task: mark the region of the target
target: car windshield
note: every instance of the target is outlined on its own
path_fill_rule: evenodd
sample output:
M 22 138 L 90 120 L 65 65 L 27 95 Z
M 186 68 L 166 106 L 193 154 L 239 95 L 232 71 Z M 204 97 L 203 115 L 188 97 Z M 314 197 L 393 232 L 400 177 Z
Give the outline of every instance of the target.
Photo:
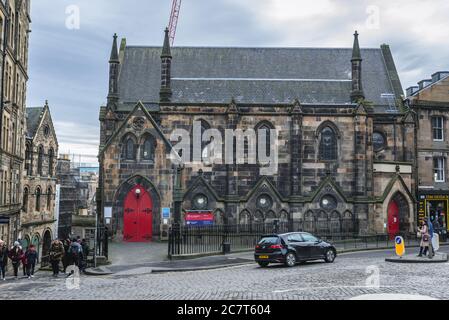
M 279 237 L 266 237 L 262 238 L 259 242 L 259 244 L 263 245 L 266 244 L 277 244 L 279 241 Z
M 317 238 L 309 234 L 303 234 L 301 235 L 305 242 L 317 242 L 318 240 Z

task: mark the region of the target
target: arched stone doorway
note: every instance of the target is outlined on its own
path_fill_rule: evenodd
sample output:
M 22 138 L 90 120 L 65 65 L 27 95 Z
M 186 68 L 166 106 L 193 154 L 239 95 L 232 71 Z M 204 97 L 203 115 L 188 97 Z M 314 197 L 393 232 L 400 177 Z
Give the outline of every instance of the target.
M 388 220 L 387 224 L 387 228 L 390 239 L 394 239 L 396 235 L 407 232 L 409 227 L 409 205 L 407 200 L 401 192 L 397 192 L 391 199 L 388 205 L 387 214 Z
M 152 198 L 142 185 L 138 184 L 128 192 L 124 202 L 124 219 L 123 240 L 127 242 L 149 242 L 152 240 L 153 230 L 153 202 Z
M 132 201 L 131 197 L 134 191 L 134 198 L 138 186 L 140 186 L 141 194 L 148 198 L 144 201 L 148 202 L 150 197 L 151 201 L 151 205 L 142 210 L 151 209 L 152 212 L 151 217 L 152 224 L 151 229 L 151 239 L 144 239 L 143 242 L 148 242 L 160 236 L 160 227 L 161 219 L 159 214 L 157 214 L 160 210 L 160 196 L 156 188 L 150 180 L 142 176 L 137 175 L 129 179 L 121 185 L 118 188 L 114 197 L 113 208 L 113 218 L 112 220 L 113 234 L 117 236 L 117 240 L 131 241 L 125 239 L 125 219 L 126 201 Z M 149 231 L 148 225 L 145 225 L 146 229 L 141 232 L 145 236 L 150 234 Z

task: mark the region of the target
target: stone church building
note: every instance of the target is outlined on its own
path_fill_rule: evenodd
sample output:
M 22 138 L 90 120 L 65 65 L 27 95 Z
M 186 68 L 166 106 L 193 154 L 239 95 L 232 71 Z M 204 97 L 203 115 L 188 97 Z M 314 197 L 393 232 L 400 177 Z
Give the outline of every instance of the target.
M 173 218 L 176 166 L 168 157 L 175 143 L 169 139 L 175 129 L 184 129 L 192 133 L 195 120 L 201 123 L 201 129 L 277 130 L 277 142 L 268 138 L 264 143 L 278 147 L 278 165 L 276 174 L 262 176 L 259 164 L 211 164 L 195 161 L 185 163 L 179 183 L 182 190 L 182 221 L 188 212 L 213 212 L 215 224 L 246 224 L 274 221 L 307 222 L 313 232 L 339 232 L 341 221 L 356 221 L 359 234 L 413 232 L 416 224 L 415 185 L 415 116 L 403 102 L 403 91 L 389 45 L 361 50 L 357 32 L 354 37 L 352 48 L 257 48 L 231 47 L 170 47 L 167 30 L 163 46 L 129 46 L 123 38 L 119 47 L 115 35 L 110 60 L 108 105 L 100 107 L 101 136 L 100 149 L 100 194 L 98 195 L 102 216 L 118 240 L 143 242 L 160 239 L 164 222 L 160 215 L 163 208 L 170 208 Z M 322 221 L 334 221 L 335 230 L 318 230 Z

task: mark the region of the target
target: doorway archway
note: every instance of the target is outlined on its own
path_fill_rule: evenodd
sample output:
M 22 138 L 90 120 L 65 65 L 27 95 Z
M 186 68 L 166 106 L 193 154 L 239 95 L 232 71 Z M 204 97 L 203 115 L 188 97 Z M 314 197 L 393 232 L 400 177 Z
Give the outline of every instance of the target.
M 387 209 L 388 223 L 388 232 L 390 239 L 394 239 L 394 237 L 400 233 L 407 232 L 409 224 L 409 206 L 408 202 L 401 192 L 397 192 L 391 199 Z
M 153 234 L 153 201 L 151 196 L 141 184 L 137 184 L 127 194 L 124 201 L 123 240 L 127 242 L 151 242 Z

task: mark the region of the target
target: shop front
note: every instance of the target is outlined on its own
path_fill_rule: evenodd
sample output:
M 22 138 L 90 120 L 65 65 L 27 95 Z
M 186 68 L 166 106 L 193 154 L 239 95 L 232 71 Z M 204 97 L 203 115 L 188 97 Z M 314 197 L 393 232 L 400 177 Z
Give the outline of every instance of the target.
M 431 193 L 425 194 L 421 193 L 419 196 L 418 219 L 419 223 L 426 218 L 430 217 L 431 221 L 433 222 L 434 226 L 437 231 L 444 231 L 444 234 L 446 234 L 448 230 L 448 218 L 449 196 L 449 192 L 441 192 L 437 193 Z

